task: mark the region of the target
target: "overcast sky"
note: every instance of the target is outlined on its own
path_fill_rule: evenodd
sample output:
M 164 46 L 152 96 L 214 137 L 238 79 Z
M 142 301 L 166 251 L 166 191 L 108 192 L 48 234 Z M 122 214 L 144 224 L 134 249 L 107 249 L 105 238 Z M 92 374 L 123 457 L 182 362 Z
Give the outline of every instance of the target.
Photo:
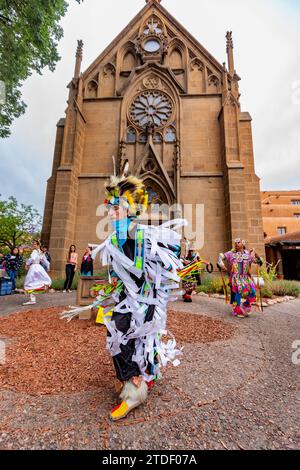
M 253 118 L 253 130 L 256 172 L 261 179 L 261 190 L 300 189 L 300 0 L 162 0 L 162 4 L 221 64 L 226 60 L 226 44 L 225 35 L 227 30 L 233 30 L 235 67 L 242 80 L 240 84 L 242 110 L 250 112 Z M 73 0 L 69 0 L 70 7 L 62 22 L 64 37 L 58 46 L 62 58 L 54 72 L 44 71 L 43 76 L 33 75 L 24 83 L 23 98 L 28 106 L 26 114 L 14 122 L 11 138 L 0 141 L 0 193 L 4 198 L 14 194 L 20 202 L 33 205 L 42 212 L 47 180 L 51 172 L 56 126 L 59 118 L 64 117 L 67 95 L 66 86 L 72 77 L 77 39 L 82 39 L 84 43 L 83 63 L 82 70 L 86 69 L 90 64 L 139 11 L 145 5 L 145 0 L 84 0 L 83 5 L 79 5 Z

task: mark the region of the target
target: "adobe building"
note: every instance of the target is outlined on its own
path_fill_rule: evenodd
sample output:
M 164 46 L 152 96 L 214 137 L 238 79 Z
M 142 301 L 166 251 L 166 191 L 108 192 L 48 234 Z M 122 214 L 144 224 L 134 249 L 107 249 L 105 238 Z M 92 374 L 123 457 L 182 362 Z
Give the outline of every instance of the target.
M 300 190 L 293 191 L 263 191 L 261 194 L 263 222 L 263 226 L 265 237 L 278 237 L 278 236 L 300 231 Z
M 277 273 L 284 278 L 290 280 L 296 280 L 300 281 L 300 230 L 294 232 L 290 232 L 279 236 L 268 237 L 265 239 L 266 257 L 267 261 L 274 266 L 277 266 Z
M 82 42 L 78 41 L 74 76 L 69 85 L 69 96 L 66 117 L 58 121 L 52 175 L 48 181 L 42 235 L 43 241 L 49 245 L 53 260 L 52 269 L 58 273 L 64 270 L 66 254 L 70 244 L 75 243 L 79 253 L 89 243 L 99 243 L 96 233 L 96 227 L 104 216 L 99 207 L 104 198 L 104 183 L 114 170 L 112 156 L 115 155 L 117 173 L 125 160 L 129 160 L 132 173 L 140 175 L 148 189 L 151 201 L 173 205 L 204 204 L 204 246 L 197 246 L 205 258 L 215 262 L 218 252 L 231 248 L 234 238 L 242 237 L 260 253 L 264 253 L 263 235 L 259 178 L 255 175 L 250 114 L 241 110 L 239 87 L 239 76 L 235 72 L 232 33 L 227 33 L 227 47 L 228 65 L 219 63 L 162 5 L 160 0 L 147 0 L 142 10 L 85 71 L 81 74 Z

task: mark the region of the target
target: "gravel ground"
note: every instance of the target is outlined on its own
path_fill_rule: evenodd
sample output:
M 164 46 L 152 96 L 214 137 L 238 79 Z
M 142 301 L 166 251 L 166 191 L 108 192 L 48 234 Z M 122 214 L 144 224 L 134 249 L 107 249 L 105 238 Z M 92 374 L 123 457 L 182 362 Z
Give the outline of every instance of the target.
M 193 342 L 187 342 L 183 333 L 184 353 L 181 365 L 177 368 L 166 369 L 163 378 L 150 393 L 148 401 L 129 415 L 125 420 L 113 424 L 108 418 L 108 413 L 117 402 L 112 383 L 103 377 L 103 382 L 107 381 L 108 387 L 98 387 L 97 363 L 85 372 L 91 375 L 91 386 L 80 388 L 77 382 L 76 390 L 46 390 L 47 394 L 43 394 L 43 374 L 39 371 L 41 381 L 32 380 L 31 387 L 18 389 L 12 382 L 8 385 L 0 374 L 0 449 L 144 449 L 148 450 L 221 449 L 300 449 L 299 391 L 297 387 L 300 367 L 292 363 L 292 343 L 300 338 L 300 299 L 271 307 L 248 319 L 230 318 L 229 309 L 222 301 L 195 296 L 193 304 L 179 302 L 169 305 L 173 312 L 182 312 L 181 316 L 177 315 L 174 329 L 178 337 L 178 321 L 184 331 L 192 331 Z M 75 302 L 75 294 L 54 293 L 40 296 L 32 314 L 27 317 L 28 307 L 19 307 L 25 296 L 0 297 L 0 315 L 5 317 L 12 312 L 24 312 L 23 319 L 18 322 L 12 320 L 17 337 L 18 326 L 28 341 L 30 328 L 26 321 L 33 321 L 34 316 L 46 315 L 49 307 L 70 305 Z M 206 338 L 221 325 L 224 324 L 223 333 L 205 342 Z M 73 335 L 75 325 L 63 327 L 64 335 Z M 62 352 L 61 381 L 63 376 L 63 368 L 70 369 L 70 363 L 64 361 Z M 83 321 L 82 338 L 88 338 L 83 331 L 89 327 Z M 100 351 L 99 360 L 103 362 L 106 353 Z M 9 332 L 0 329 L 0 335 L 7 337 Z M 82 360 L 74 354 L 74 362 Z M 25 373 L 22 380 L 30 382 Z M 93 332 L 91 341 L 97 341 Z M 201 334 L 194 333 L 197 326 Z M 60 357 L 59 347 L 55 359 Z M 17 364 L 15 357 L 11 367 Z M 198 314 L 198 325 L 194 320 Z M 36 337 L 32 331 L 32 342 Z M 16 340 L 12 334 L 12 343 Z
M 33 306 L 23 306 L 22 303 L 30 299 L 24 294 L 17 294 L 5 296 L 0 296 L 0 317 L 8 314 L 14 312 L 24 312 L 30 309 L 37 309 L 51 307 L 61 306 L 76 305 L 76 292 L 68 293 L 58 292 L 53 293 L 37 294 L 37 303 Z
M 6 349 L 6 363 L 0 367 L 0 383 L 2 388 L 37 395 L 48 395 L 96 390 L 104 392 L 114 381 L 114 370 L 110 356 L 106 349 L 106 327 L 95 324 L 95 321 L 83 321 L 77 318 L 70 322 L 60 319 L 59 315 L 64 307 L 49 307 L 43 309 L 39 309 L 11 314 L 0 320 L 0 337 L 4 338 L 7 344 Z M 204 316 L 190 314 L 188 323 L 183 330 L 182 325 L 186 318 L 186 312 L 169 311 L 167 329 L 175 335 L 179 349 L 187 343 L 208 343 L 216 341 L 229 339 L 236 329 L 220 320 Z

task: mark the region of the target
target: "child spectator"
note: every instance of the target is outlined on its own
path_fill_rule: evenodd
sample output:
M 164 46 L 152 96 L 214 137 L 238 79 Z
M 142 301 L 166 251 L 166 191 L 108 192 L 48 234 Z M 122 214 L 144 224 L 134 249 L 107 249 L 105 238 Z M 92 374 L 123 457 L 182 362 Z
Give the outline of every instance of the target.
M 93 266 L 92 251 L 91 247 L 88 246 L 85 250 L 85 252 L 82 259 L 81 268 L 81 275 L 84 276 L 93 276 Z

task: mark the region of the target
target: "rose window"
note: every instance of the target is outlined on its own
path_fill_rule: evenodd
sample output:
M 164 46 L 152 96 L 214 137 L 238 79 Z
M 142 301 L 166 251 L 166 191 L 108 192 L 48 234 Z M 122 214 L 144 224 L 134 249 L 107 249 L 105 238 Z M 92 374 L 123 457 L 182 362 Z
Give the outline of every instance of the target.
M 172 115 L 173 106 L 170 97 L 166 94 L 162 92 L 149 90 L 138 95 L 131 104 L 129 113 L 131 119 L 134 124 L 141 128 L 145 128 L 150 125 L 154 125 L 156 127 L 163 127 L 168 123 Z
M 151 53 L 155 53 L 159 51 L 161 46 L 159 41 L 155 39 L 151 38 L 153 39 L 149 39 L 146 41 L 145 42 L 143 47 L 146 52 Z

